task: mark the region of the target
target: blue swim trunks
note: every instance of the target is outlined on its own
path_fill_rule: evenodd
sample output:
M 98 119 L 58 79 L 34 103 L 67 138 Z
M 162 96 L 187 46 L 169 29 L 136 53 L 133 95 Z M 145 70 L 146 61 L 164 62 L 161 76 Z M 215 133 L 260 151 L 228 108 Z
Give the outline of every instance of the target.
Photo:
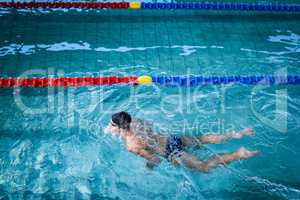
M 175 135 L 172 135 L 168 137 L 166 145 L 165 156 L 169 162 L 170 161 L 171 161 L 174 156 L 180 156 L 183 150 L 183 144 L 181 138 Z

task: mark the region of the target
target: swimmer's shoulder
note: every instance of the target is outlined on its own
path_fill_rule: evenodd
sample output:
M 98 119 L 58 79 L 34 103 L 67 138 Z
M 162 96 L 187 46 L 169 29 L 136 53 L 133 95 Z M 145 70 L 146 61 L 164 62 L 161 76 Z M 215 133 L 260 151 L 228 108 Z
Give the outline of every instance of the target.
M 143 119 L 137 118 L 133 118 L 131 123 L 130 128 L 133 130 L 131 131 L 137 132 L 141 132 L 139 131 L 145 132 L 149 132 L 147 133 L 153 132 L 153 123 L 150 121 Z
M 136 125 L 144 127 L 153 127 L 153 122 L 151 122 L 151 121 L 139 118 L 133 118 L 132 120 L 132 124 L 135 125 Z

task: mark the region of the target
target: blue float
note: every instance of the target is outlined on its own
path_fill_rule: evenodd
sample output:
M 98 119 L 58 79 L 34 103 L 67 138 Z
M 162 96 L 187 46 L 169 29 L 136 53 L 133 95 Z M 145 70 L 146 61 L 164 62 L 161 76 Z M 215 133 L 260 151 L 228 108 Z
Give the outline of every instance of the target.
M 280 76 L 267 75 L 249 76 L 242 76 L 238 75 L 232 76 L 196 76 L 192 75 L 190 76 L 153 76 L 152 79 L 153 83 L 161 85 L 172 86 L 192 86 L 211 85 L 230 84 L 234 83 L 248 85 L 264 84 L 271 85 L 287 84 L 296 85 L 300 85 L 300 76 L 296 75 Z

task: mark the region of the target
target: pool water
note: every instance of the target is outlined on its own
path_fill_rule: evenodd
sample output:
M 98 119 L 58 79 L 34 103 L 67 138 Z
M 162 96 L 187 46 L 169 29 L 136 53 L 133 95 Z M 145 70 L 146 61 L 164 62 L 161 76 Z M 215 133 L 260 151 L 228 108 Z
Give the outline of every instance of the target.
M 0 160 L 0 199 L 191 199 L 300 199 L 300 163 L 299 159 L 300 93 L 298 86 L 246 86 L 238 85 L 216 86 L 205 86 L 197 88 L 144 86 L 132 87 L 124 85 L 70 88 L 44 88 L 0 89 Z M 2 77 L 35 76 L 148 75 L 166 74 L 171 75 L 227 75 L 300 74 L 300 15 L 259 13 L 179 11 L 69 11 L 59 10 L 54 11 L 40 10 L 0 10 L 0 65 Z M 210 146 L 191 152 L 204 160 L 216 153 L 231 152 L 242 146 L 262 151 L 259 156 L 245 161 L 234 162 L 226 167 L 221 167 L 206 174 L 172 166 L 166 161 L 152 171 L 145 169 L 144 160 L 128 152 L 121 141 L 103 132 L 113 112 L 126 110 L 136 117 L 145 118 L 155 124 L 155 128 L 166 134 L 186 134 L 195 135 L 210 132 L 219 133 L 251 127 L 255 129 L 257 136 Z

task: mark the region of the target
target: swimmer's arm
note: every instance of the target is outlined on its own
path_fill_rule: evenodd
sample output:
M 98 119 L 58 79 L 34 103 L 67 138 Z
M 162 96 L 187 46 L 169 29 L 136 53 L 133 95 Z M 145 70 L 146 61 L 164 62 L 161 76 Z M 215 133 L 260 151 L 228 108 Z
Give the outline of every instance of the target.
M 139 155 L 140 155 L 145 158 L 147 159 L 146 164 L 145 166 L 147 167 L 145 168 L 152 169 L 156 166 L 161 162 L 160 158 L 154 154 L 148 151 L 144 150 L 142 150 Z
M 139 151 L 138 154 L 139 155 L 145 158 L 146 160 L 147 158 L 147 162 L 146 166 L 150 166 L 150 164 L 153 168 L 156 164 L 157 166 L 161 161 L 159 157 L 152 153 L 146 150 L 143 149 Z
M 159 157 L 152 153 L 144 149 L 131 149 L 128 151 L 130 151 L 137 154 L 138 155 L 146 159 L 147 159 L 146 166 L 147 168 L 151 169 L 155 166 L 159 164 L 161 161 Z

